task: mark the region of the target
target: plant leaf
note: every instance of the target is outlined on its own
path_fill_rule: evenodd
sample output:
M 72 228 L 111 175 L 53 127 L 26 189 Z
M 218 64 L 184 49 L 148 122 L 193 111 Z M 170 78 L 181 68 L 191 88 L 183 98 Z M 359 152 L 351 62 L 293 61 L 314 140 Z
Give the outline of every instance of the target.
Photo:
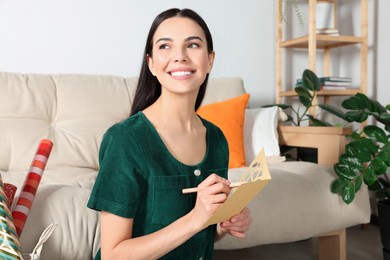
M 313 91 L 319 91 L 320 89 L 320 82 L 316 74 L 312 71 L 308 69 L 305 69 L 302 75 L 302 79 L 303 87 L 308 90 Z
M 349 111 L 345 113 L 345 117 L 348 122 L 359 122 L 359 123 L 363 122 L 368 119 L 368 114 L 361 110 L 357 111 Z
M 367 162 L 371 161 L 372 155 L 373 154 L 377 153 L 378 149 L 376 145 L 369 139 L 365 138 L 355 140 L 346 145 L 346 154 L 350 154 L 348 155 L 352 157 L 356 157 L 359 159 L 363 162 Z
M 348 183 L 342 190 L 342 197 L 343 201 L 347 204 L 349 204 L 354 200 L 355 196 L 355 188 L 353 184 L 352 183 Z
M 376 175 L 380 175 L 386 173 L 386 171 L 388 167 L 380 158 L 376 157 L 371 162 L 368 168 L 369 168 L 373 169 L 376 174 Z
M 383 123 L 385 126 L 389 126 L 390 124 L 390 113 L 386 112 L 387 113 L 380 113 L 376 118 L 379 122 Z
M 367 168 L 363 173 L 363 177 L 364 183 L 368 185 L 369 186 L 373 185 L 377 180 L 377 177 L 374 170 L 370 168 Z
M 348 166 L 352 171 L 356 173 L 360 173 L 364 168 L 363 162 L 358 158 L 356 157 L 351 156 L 348 154 L 344 154 L 340 156 L 339 161 L 339 162 Z
M 341 192 L 343 188 L 348 182 L 347 182 L 344 180 L 340 178 L 338 178 L 334 180 L 331 185 L 331 189 L 332 193 L 339 193 Z
M 346 181 L 350 181 L 354 180 L 355 176 L 356 176 L 355 174 L 348 165 L 340 163 L 336 163 L 334 166 L 334 170 L 339 177 Z
M 359 176 L 355 179 L 355 192 L 359 191 L 362 185 L 363 181 L 363 177 L 361 175 Z
M 377 141 L 375 142 L 380 142 L 384 144 L 388 142 L 388 138 L 384 130 L 374 125 L 366 125 L 363 130 L 366 135 L 371 139 Z
M 347 119 L 344 112 L 338 108 L 334 106 L 326 104 L 319 104 L 319 107 L 324 110 L 342 119 L 347 121 Z
M 292 116 L 288 115 L 287 114 L 287 118 L 286 122 L 291 121 L 292 121 L 293 123 L 294 119 Z
M 307 96 L 299 96 L 299 99 L 302 104 L 307 108 L 310 108 L 312 104 L 311 99 L 306 97 Z
M 376 100 L 370 99 L 369 98 L 370 103 L 371 101 L 372 107 L 371 111 L 373 112 L 377 112 L 378 114 L 387 113 L 387 109 Z M 361 95 L 363 95 L 362 93 Z
M 350 97 L 344 100 L 341 105 L 342 105 L 343 108 L 351 110 L 362 110 L 365 108 L 364 103 L 368 103 L 366 102 L 362 102 L 361 99 L 358 98 L 356 94 L 355 96 Z
M 313 126 L 335 126 L 333 125 L 332 124 L 314 117 L 312 115 L 308 114 L 306 116 L 308 117 L 310 121 L 310 125 Z
M 306 97 L 310 99 L 314 98 L 313 97 L 309 90 L 308 90 L 305 88 L 301 86 L 297 86 L 299 87 L 295 87 L 294 89 L 296 93 L 300 96 L 302 96 Z
M 362 139 L 361 134 L 359 132 L 355 131 L 349 136 L 353 139 L 356 140 Z
M 312 95 L 308 90 L 303 87 L 295 87 L 295 91 L 298 95 L 300 101 L 304 106 L 308 108 L 311 107 L 312 103 L 313 96 Z
M 269 107 L 273 107 L 276 106 L 281 108 L 283 110 L 290 108 L 292 108 L 292 107 L 291 105 L 283 104 L 269 104 L 271 105 L 267 105 L 261 106 L 265 108 Z

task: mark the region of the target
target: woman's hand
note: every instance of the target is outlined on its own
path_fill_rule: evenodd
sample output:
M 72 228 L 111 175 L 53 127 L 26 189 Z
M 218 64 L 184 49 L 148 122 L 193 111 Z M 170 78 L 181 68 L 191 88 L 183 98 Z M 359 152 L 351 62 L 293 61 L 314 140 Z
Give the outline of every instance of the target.
M 215 174 L 210 174 L 203 182 L 198 185 L 197 197 L 195 207 L 191 212 L 192 216 L 191 219 L 197 229 L 201 230 L 212 215 L 216 210 L 219 207 L 225 202 L 230 192 L 230 181 Z
M 245 238 L 246 234 L 246 231 L 248 231 L 251 223 L 252 223 L 252 218 L 251 213 L 249 208 L 244 208 L 240 213 L 232 217 L 230 220 L 222 222 L 218 224 L 218 234 L 228 233 L 229 234 L 235 237 L 240 238 Z

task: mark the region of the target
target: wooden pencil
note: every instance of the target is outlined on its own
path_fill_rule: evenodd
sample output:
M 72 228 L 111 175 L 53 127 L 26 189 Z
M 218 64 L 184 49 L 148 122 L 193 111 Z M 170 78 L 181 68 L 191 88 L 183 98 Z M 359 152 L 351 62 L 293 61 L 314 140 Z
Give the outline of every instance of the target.
M 183 195 L 184 194 L 193 193 L 198 191 L 198 188 L 196 187 L 192 187 L 194 188 L 187 188 L 182 190 Z M 229 185 L 230 188 L 235 188 L 241 186 L 242 184 L 249 183 L 247 182 L 234 182 Z

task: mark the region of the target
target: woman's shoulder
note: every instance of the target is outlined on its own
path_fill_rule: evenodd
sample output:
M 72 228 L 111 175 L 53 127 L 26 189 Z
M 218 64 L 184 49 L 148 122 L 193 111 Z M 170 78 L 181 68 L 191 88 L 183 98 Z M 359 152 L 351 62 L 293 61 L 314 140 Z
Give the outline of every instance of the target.
M 118 139 L 132 137 L 131 139 L 135 137 L 140 133 L 144 132 L 147 125 L 146 126 L 145 121 L 143 118 L 143 114 L 141 113 L 137 113 L 122 121 L 116 123 L 107 129 L 106 133 L 104 135 L 105 138 L 109 137 L 111 138 Z

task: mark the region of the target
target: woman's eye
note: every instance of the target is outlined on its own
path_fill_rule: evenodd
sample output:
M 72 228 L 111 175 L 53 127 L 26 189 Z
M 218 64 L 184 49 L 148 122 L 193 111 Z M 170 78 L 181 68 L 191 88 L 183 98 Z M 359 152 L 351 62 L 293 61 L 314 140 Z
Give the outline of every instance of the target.
M 166 44 L 161 44 L 159 47 L 159 49 L 167 49 L 170 47 Z
M 198 48 L 199 46 L 199 44 L 195 43 L 191 43 L 187 46 L 190 48 Z

